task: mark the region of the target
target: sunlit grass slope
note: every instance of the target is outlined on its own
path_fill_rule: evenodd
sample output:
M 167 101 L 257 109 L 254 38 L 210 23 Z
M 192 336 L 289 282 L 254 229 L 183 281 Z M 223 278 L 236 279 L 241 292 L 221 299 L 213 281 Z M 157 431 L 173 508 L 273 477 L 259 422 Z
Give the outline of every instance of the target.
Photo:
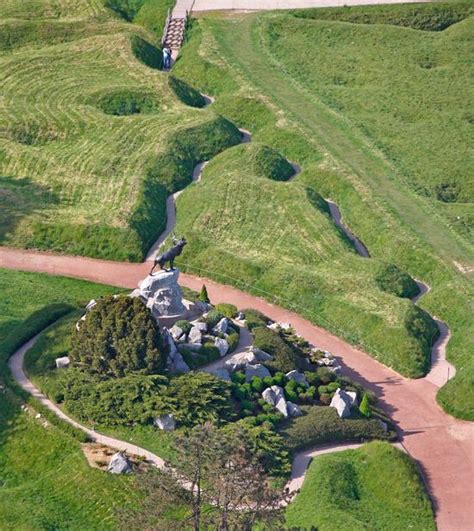
M 404 335 L 401 317 L 407 303 L 383 294 L 375 286 L 374 273 L 381 261 L 392 262 L 415 277 L 428 283 L 432 290 L 419 301 L 421 307 L 447 322 L 452 332 L 447 357 L 457 365 L 457 376 L 441 389 L 438 398 L 447 411 L 464 418 L 474 418 L 472 292 L 469 270 L 474 258 L 469 247 L 433 209 L 431 201 L 415 193 L 395 167 L 352 122 L 346 113 L 336 113 L 309 88 L 296 81 L 275 58 L 270 45 L 272 24 L 284 17 L 293 22 L 294 16 L 268 13 L 260 14 L 209 15 L 196 21 L 174 74 L 216 98 L 214 106 L 217 111 L 253 133 L 253 140 L 277 149 L 286 158 L 301 165 L 304 171 L 289 183 L 274 183 L 256 178 L 250 161 L 243 156 L 240 165 L 229 150 L 206 168 L 202 183 L 191 187 L 178 201 L 178 227 L 192 235 L 190 247 L 182 261 L 191 270 L 255 291 L 294 309 L 355 342 L 385 361 L 401 349 L 417 358 L 404 337 L 394 345 L 398 333 Z M 305 187 L 313 190 L 313 199 L 319 196 L 332 199 L 340 206 L 344 221 L 368 247 L 372 258 L 363 261 L 348 250 L 341 236 L 320 209 L 310 209 Z M 396 27 L 397 31 L 424 36 L 426 32 Z M 444 30 L 450 32 L 468 22 L 464 20 Z M 393 29 L 388 26 L 387 35 L 393 35 Z M 328 20 L 327 27 L 331 28 L 336 24 Z M 315 22 L 298 20 L 303 25 Z M 353 24 L 338 24 L 351 29 Z M 353 8 L 363 14 L 365 8 Z
M 316 457 L 308 470 L 302 489 L 286 511 L 286 523 L 288 528 L 317 529 L 322 531 L 379 529 L 395 531 L 401 529 L 434 530 L 435 526 L 432 509 L 416 467 L 409 457 L 387 443 L 373 442 L 358 449 Z
M 42 275 L 0 270 L 0 291 L 2 295 L 0 303 L 0 381 L 2 385 L 0 415 L 0 475 L 1 485 L 0 508 L 0 529 L 116 529 L 115 507 L 134 501 L 129 479 L 109 475 L 89 467 L 80 449 L 78 441 L 67 431 L 50 422 L 44 427 L 45 418 L 36 419 L 33 414 L 22 412 L 18 398 L 5 384 L 8 380 L 7 360 L 17 346 L 40 330 L 60 309 L 58 304 L 62 305 L 61 312 L 68 311 L 67 304 L 71 307 L 83 304 L 93 297 L 112 292 L 112 288 L 79 281 Z
M 155 46 L 156 36 L 134 25 L 123 22 L 97 2 L 85 2 L 82 10 L 73 2 L 63 2 L 55 18 L 49 18 L 53 3 L 44 2 L 43 11 L 38 7 L 35 20 L 24 20 L 30 16 L 21 2 L 3 4 L 0 28 L 0 71 L 2 88 L 0 122 L 0 199 L 2 210 L 0 217 L 0 242 L 5 245 L 39 248 L 108 258 L 139 260 L 165 225 L 165 201 L 168 194 L 190 182 L 194 164 L 239 141 L 239 134 L 233 126 L 213 113 L 190 108 L 182 104 L 168 84 L 168 77 L 160 71 L 162 53 Z

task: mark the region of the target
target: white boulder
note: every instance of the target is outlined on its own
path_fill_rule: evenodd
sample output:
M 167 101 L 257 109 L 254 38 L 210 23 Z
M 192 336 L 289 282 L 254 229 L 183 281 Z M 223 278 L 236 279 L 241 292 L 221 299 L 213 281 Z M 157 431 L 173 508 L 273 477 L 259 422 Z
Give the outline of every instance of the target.
M 202 334 L 200 330 L 195 326 L 193 326 L 190 331 L 188 335 L 188 342 L 193 343 L 202 343 Z
M 192 323 L 194 325 L 192 326 L 196 328 L 203 334 L 205 334 L 207 331 L 207 324 L 204 322 L 198 321 L 196 321 Z
M 228 319 L 224 317 L 219 321 L 213 329 L 214 334 L 224 334 L 228 331 L 229 323 Z
M 174 341 L 171 335 L 165 330 L 164 333 L 165 333 L 169 348 L 169 352 L 167 362 L 167 367 L 170 372 L 178 372 L 185 373 L 190 371 L 189 367 L 184 360 L 181 354 L 178 350 Z
M 271 374 L 267 368 L 261 364 L 249 365 L 251 364 L 247 365 L 245 370 L 246 382 L 250 382 L 253 377 L 265 378 L 266 377 L 271 376 Z
M 177 341 L 184 335 L 184 331 L 178 326 L 174 325 L 169 331 L 169 332 L 174 340 Z
M 265 389 L 262 394 L 262 398 L 268 403 L 275 407 L 284 417 L 288 417 L 289 414 L 288 411 L 287 403 L 285 398 L 283 389 L 280 386 L 274 385 L 269 388 Z
M 244 368 L 248 365 L 257 364 L 258 361 L 255 355 L 251 350 L 246 352 L 242 352 L 234 355 L 230 359 L 225 362 L 226 367 L 231 371 L 236 371 Z
M 292 402 L 288 401 L 287 403 L 287 407 L 289 416 L 294 417 L 300 416 L 302 415 L 302 411 L 300 407 L 296 404 Z
M 309 388 L 309 384 L 304 374 L 301 373 L 296 370 L 289 371 L 285 376 L 288 380 L 292 380 L 296 381 L 299 385 L 303 385 Z
M 90 311 L 91 310 L 96 306 L 97 302 L 95 299 L 92 299 L 86 306 L 86 311 Z
M 273 356 L 266 352 L 262 350 L 255 347 L 251 347 L 251 350 L 259 362 L 263 362 L 268 361 L 273 359 Z
M 225 356 L 227 353 L 229 349 L 229 345 L 227 341 L 227 340 L 217 337 L 214 340 L 214 344 L 218 349 L 221 357 Z
M 174 418 L 172 414 L 165 414 L 159 416 L 154 420 L 153 424 L 160 429 L 169 432 L 169 431 L 173 431 L 175 429 L 176 425 Z
M 67 368 L 70 364 L 70 360 L 68 356 L 66 356 L 62 357 L 56 358 L 55 362 L 56 364 L 56 368 L 60 369 L 61 368 Z
M 126 455 L 122 452 L 118 452 L 113 455 L 107 469 L 108 472 L 115 474 L 128 474 L 132 472 L 132 466 Z
M 351 414 L 351 407 L 354 403 L 354 397 L 350 395 L 342 389 L 338 388 L 335 393 L 330 403 L 330 407 L 334 407 L 337 411 L 340 418 L 348 418 Z

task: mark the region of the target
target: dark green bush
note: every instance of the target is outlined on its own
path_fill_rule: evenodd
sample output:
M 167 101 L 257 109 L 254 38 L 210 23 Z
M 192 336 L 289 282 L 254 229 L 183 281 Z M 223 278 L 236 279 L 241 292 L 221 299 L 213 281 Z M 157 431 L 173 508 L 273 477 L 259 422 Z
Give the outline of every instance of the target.
M 255 347 L 265 351 L 273 356 L 273 360 L 265 363 L 272 371 L 280 371 L 285 373 L 295 369 L 304 369 L 307 367 L 306 360 L 297 354 L 282 338 L 278 333 L 266 327 L 258 326 L 252 330 Z
M 70 353 L 71 365 L 102 377 L 121 377 L 129 373 L 139 371 L 146 374 L 155 374 L 165 371 L 167 353 L 161 337 L 158 325 L 145 305 L 137 298 L 108 296 L 98 302 L 96 306 L 87 314 L 87 318 L 81 323 L 80 330 L 73 334 L 71 342 L 72 347 Z
M 237 316 L 238 310 L 236 306 L 232 304 L 225 303 L 221 303 L 216 305 L 215 309 L 226 317 L 230 319 L 234 319 Z
M 210 342 L 205 342 L 199 350 L 198 353 L 206 358 L 208 364 L 209 362 L 215 361 L 220 358 L 220 354 L 219 350 L 214 344 Z
M 180 328 L 181 328 L 186 335 L 189 333 L 193 326 L 189 321 L 182 319 L 184 320 L 178 320 L 174 325 Z
M 360 402 L 359 410 L 362 415 L 366 417 L 370 417 L 371 415 L 371 410 L 370 403 L 368 395 L 364 393 L 361 403 Z
M 231 374 L 231 381 L 237 384 L 242 384 L 246 382 L 246 377 L 244 372 L 240 371 L 236 371 Z
M 56 382 L 58 386 L 53 392 L 53 399 L 58 400 L 62 397 L 68 411 L 73 415 L 81 420 L 110 426 L 119 425 L 130 425 L 151 423 L 156 416 L 172 411 L 172 401 L 167 398 L 167 385 L 168 381 L 165 377 L 158 375 L 131 374 L 122 378 L 117 378 L 101 381 L 97 376 L 91 375 L 77 369 L 72 368 L 63 371 L 60 375 L 60 381 Z
M 223 430 L 239 433 L 239 438 L 247 444 L 252 453 L 258 460 L 270 475 L 285 477 L 289 474 L 291 467 L 287 450 L 284 442 L 281 436 L 274 431 L 269 424 L 265 422 L 255 426 L 255 417 L 250 417 L 225 426 Z
M 236 332 L 233 332 L 228 335 L 226 339 L 229 345 L 228 355 L 229 354 L 233 352 L 234 352 L 238 345 L 240 337 L 240 334 Z
M 214 328 L 217 324 L 224 316 L 223 314 L 215 309 L 209 312 L 205 319 L 206 322 L 210 328 Z
M 210 304 L 210 300 L 208 295 L 207 288 L 205 285 L 203 285 L 199 294 L 199 298 L 198 296 L 199 301 Z
M 233 419 L 234 415 L 232 407 L 230 384 L 205 372 L 195 372 L 173 378 L 168 389 L 167 396 L 173 404 L 172 409 L 176 419 L 181 425 L 191 427 L 208 421 L 219 424 Z
M 378 286 L 384 291 L 395 294 L 397 296 L 407 298 L 412 298 L 419 294 L 420 290 L 415 281 L 406 273 L 401 270 L 394 264 L 389 264 L 387 265 L 383 265 L 379 270 L 375 278 Z
M 262 379 L 263 378 L 257 377 L 256 376 L 252 378 L 251 383 L 250 381 L 253 390 L 257 393 L 262 393 L 265 388 L 265 385 Z
M 386 433 L 376 419 L 340 419 L 335 408 L 314 406 L 302 406 L 303 416 L 285 420 L 280 424 L 279 430 L 291 452 L 303 449 L 319 444 L 341 441 L 364 441 L 374 439 L 385 439 L 395 436 L 392 432 Z
M 269 321 L 269 318 L 262 313 L 257 310 L 253 309 L 244 309 L 243 312 L 245 316 L 247 328 L 251 331 L 257 327 L 266 327 Z

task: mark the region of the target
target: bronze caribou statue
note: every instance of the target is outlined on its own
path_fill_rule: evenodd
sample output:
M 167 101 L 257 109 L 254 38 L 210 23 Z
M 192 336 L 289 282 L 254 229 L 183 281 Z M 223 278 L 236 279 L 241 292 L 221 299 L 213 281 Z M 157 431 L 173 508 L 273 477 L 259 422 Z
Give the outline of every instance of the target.
M 161 270 L 166 270 L 165 266 L 168 262 L 170 267 L 169 271 L 174 270 L 174 262 L 175 258 L 181 254 L 184 247 L 187 243 L 186 239 L 184 237 L 179 239 L 173 236 L 173 247 L 161 254 L 156 256 L 154 261 L 154 265 L 150 271 L 150 275 L 152 275 L 155 268 L 159 266 Z

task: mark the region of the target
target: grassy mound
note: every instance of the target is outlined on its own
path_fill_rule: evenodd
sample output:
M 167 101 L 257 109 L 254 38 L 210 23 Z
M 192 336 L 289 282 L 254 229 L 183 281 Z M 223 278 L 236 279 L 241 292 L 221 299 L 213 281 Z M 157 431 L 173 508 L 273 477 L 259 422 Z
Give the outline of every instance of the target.
M 121 260 L 140 260 L 166 223 L 165 203 L 168 194 L 191 182 L 192 166 L 240 140 L 237 130 L 210 111 L 205 113 L 185 107 L 168 84 L 168 77 L 157 70 L 161 64 L 161 51 L 154 44 L 154 35 L 137 26 L 119 21 L 106 8 L 96 9 L 97 2 L 81 2 L 83 11 L 76 9 L 72 2 L 63 2 L 53 21 L 46 0 L 33 2 L 39 9 L 29 12 L 12 0 L 0 7 L 0 13 L 24 19 L 5 22 L 13 36 L 16 25 L 21 28 L 19 40 L 0 52 L 0 65 L 3 103 L 10 109 L 0 117 L 0 200 L 6 203 L 10 215 L 1 215 L 0 238 L 4 245 L 35 248 Z M 25 182 L 34 193 L 25 194 Z
M 207 165 L 202 182 L 178 201 L 178 225 L 192 232 L 193 251 L 181 260 L 190 270 L 241 287 L 296 311 L 362 347 L 382 361 L 402 371 L 406 364 L 417 369 L 404 374 L 421 374 L 426 368 L 426 346 L 418 341 L 417 354 L 412 351 L 412 335 L 407 327 L 411 303 L 381 290 L 375 279 L 384 264 L 391 263 L 411 276 L 427 282 L 433 289 L 418 302 L 423 308 L 447 322 L 453 335 L 448 345 L 448 358 L 457 365 L 457 377 L 440 392 L 439 400 L 448 411 L 463 418 L 474 418 L 474 398 L 472 394 L 474 333 L 471 316 L 473 295 L 468 272 L 474 260 L 471 248 L 453 231 L 454 227 L 467 236 L 471 217 L 469 204 L 443 202 L 425 195 L 449 175 L 468 194 L 466 161 L 459 147 L 465 144 L 469 117 L 465 112 L 463 95 L 470 84 L 466 60 L 472 16 L 439 33 L 385 25 L 358 25 L 332 21 L 299 19 L 281 12 L 202 18 L 194 23 L 174 74 L 209 94 L 218 96 L 212 108 L 252 132 L 252 140 L 270 146 L 305 170 L 289 187 L 259 180 L 260 190 L 253 186 L 254 176 L 246 175 L 247 158 L 235 148 L 242 160 L 219 166 Z M 338 203 L 346 225 L 368 246 L 372 259 L 363 261 L 347 251 L 351 246 L 327 219 L 325 197 Z M 382 143 L 366 135 L 373 121 L 382 131 L 392 130 L 396 159 L 381 152 Z M 384 6 L 379 11 L 399 13 L 403 6 Z M 452 77 L 460 86 L 454 91 L 444 85 Z M 441 68 L 424 68 L 434 57 Z M 291 49 L 291 65 L 281 56 Z M 368 8 L 358 7 L 349 12 L 366 12 Z M 424 195 L 413 193 L 420 184 Z M 447 129 L 453 142 L 445 143 Z M 392 66 L 380 68 L 380 59 Z M 345 96 L 346 105 L 335 105 Z M 415 7 L 430 10 L 430 4 Z
M 205 107 L 206 101 L 202 95 L 195 89 L 183 81 L 175 77 L 170 75 L 168 81 L 169 85 L 179 99 L 188 106 L 200 108 Z
M 418 4 L 412 5 L 408 4 L 393 6 L 369 6 L 362 9 L 347 7 L 342 8 L 297 10 L 292 12 L 295 17 L 311 19 L 341 21 L 359 24 L 386 24 L 412 28 L 417 30 L 432 31 L 441 31 L 465 19 L 474 13 L 472 3 L 466 1 L 447 3 L 435 3 L 427 5 Z
M 96 103 L 97 107 L 106 114 L 118 116 L 124 116 L 136 114 L 147 114 L 159 112 L 160 106 L 153 93 L 145 93 L 137 91 L 127 90 L 118 90 L 112 93 L 107 93 L 98 97 Z
M 395 294 L 397 296 L 411 299 L 412 298 L 419 294 L 420 290 L 415 281 L 406 273 L 402 271 L 396 266 L 393 264 L 383 264 L 376 276 L 376 281 L 381 290 Z
M 432 338 L 429 330 L 420 327 L 416 338 L 407 325 L 412 303 L 381 291 L 374 278 L 378 264 L 361 259 L 333 223 L 323 201 L 314 189 L 317 181 L 297 180 L 284 186 L 255 172 L 255 154 L 261 147 L 245 144 L 227 150 L 213 159 L 206 167 L 202 181 L 184 192 L 178 199 L 178 218 L 177 231 L 187 235 L 190 242 L 179 261 L 179 267 L 220 279 L 219 273 L 223 273 L 225 282 L 241 286 L 240 282 L 252 285 L 255 294 L 275 295 L 279 303 L 287 304 L 298 312 L 339 333 L 342 329 L 350 341 L 374 346 L 373 353 L 381 361 L 408 375 L 418 377 L 426 371 L 429 355 L 426 346 Z M 285 370 L 292 357 L 290 353 L 284 355 L 276 370 Z M 268 346 L 262 337 L 262 349 L 267 350 Z
M 427 530 L 435 530 L 435 524 L 432 508 L 415 465 L 407 455 L 385 443 L 373 442 L 358 449 L 316 457 L 310 466 L 301 491 L 286 510 L 286 525 L 291 528 L 316 528 L 322 531 L 349 529 L 354 530 L 377 529 L 393 530 L 413 528 Z
M 473 181 L 468 178 L 470 161 L 463 148 L 468 142 L 472 118 L 466 111 L 465 87 L 471 86 L 471 75 L 467 61 L 474 22 L 472 3 L 442 5 L 390 6 L 335 10 L 328 14 L 333 22 L 322 20 L 317 12 L 314 20 L 283 16 L 269 19 L 264 31 L 273 37 L 268 41 L 269 51 L 283 69 L 335 111 L 344 114 L 395 166 L 403 179 L 416 193 L 429 198 L 437 213 L 457 227 L 460 234 L 469 238 L 469 229 L 466 225 L 469 208 L 467 204 L 474 201 Z M 441 33 L 410 31 L 404 28 L 377 25 L 399 19 L 400 23 L 411 21 L 415 28 L 441 29 L 455 22 L 460 22 Z M 288 49 L 294 50 L 297 56 L 287 53 Z M 445 141 L 447 134 L 451 142 Z M 338 21 L 354 22 L 349 24 Z
M 256 175 L 268 178 L 277 181 L 286 181 L 294 175 L 295 171 L 289 162 L 276 150 L 264 145 L 258 144 L 251 144 L 248 149 L 246 154 L 249 160 L 251 171 Z

